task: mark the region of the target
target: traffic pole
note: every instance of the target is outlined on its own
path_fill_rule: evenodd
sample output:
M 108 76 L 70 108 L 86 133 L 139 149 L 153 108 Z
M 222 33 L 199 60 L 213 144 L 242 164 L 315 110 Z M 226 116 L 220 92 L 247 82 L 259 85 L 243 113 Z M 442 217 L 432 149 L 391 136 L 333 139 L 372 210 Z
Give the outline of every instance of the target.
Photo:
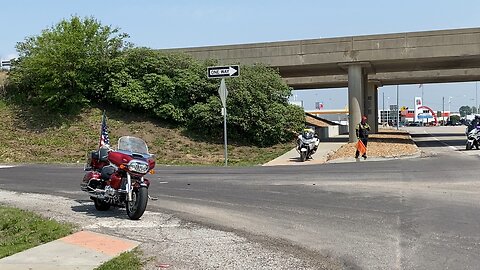
M 400 115 L 399 108 L 399 85 L 397 85 L 396 93 L 397 97 L 396 96 L 397 102 L 397 130 L 399 130 L 399 125 L 400 117 L 399 113 Z
M 229 166 L 228 165 L 228 154 L 227 133 L 227 111 L 226 107 L 227 103 L 226 100 L 228 93 L 228 91 L 225 82 L 225 78 L 222 78 L 220 85 L 219 92 L 220 97 L 222 105 L 222 113 L 224 121 L 224 149 L 225 167 Z
M 227 140 L 227 112 L 226 107 L 223 107 L 224 124 L 224 149 L 225 167 L 229 166 L 228 165 L 228 161 Z

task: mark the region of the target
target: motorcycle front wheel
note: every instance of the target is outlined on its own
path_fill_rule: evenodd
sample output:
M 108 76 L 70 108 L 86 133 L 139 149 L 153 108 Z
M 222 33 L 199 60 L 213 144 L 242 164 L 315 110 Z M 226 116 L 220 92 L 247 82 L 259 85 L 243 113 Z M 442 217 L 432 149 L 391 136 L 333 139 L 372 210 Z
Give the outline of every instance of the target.
M 128 202 L 126 202 L 126 210 L 128 215 L 130 219 L 134 220 L 138 220 L 143 214 L 146 209 L 148 198 L 148 191 L 147 187 L 142 187 L 134 189 L 132 193 L 132 201 Z
M 472 143 L 471 143 L 468 141 L 466 145 L 466 150 L 468 150 L 472 149 Z
M 306 152 L 302 151 L 300 153 L 300 158 L 301 162 L 304 162 L 306 160 L 306 156 L 307 156 Z

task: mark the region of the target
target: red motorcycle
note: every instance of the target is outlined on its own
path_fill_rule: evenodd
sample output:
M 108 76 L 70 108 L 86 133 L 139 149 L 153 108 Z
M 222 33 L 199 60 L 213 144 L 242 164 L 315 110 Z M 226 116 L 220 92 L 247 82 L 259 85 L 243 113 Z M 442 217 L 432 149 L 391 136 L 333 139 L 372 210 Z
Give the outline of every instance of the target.
M 146 208 L 148 199 L 148 189 L 150 181 L 143 177 L 148 173 L 152 173 L 155 166 L 154 156 L 148 153 L 148 148 L 145 142 L 141 139 L 129 136 L 124 136 L 119 139 L 117 151 L 107 147 L 100 147 L 98 151 L 92 152 L 85 168 L 86 173 L 81 184 L 81 189 L 89 194 L 94 203 L 96 209 L 100 211 L 106 211 L 112 206 L 122 207 L 125 206 L 129 218 L 133 220 L 138 220 L 143 214 Z

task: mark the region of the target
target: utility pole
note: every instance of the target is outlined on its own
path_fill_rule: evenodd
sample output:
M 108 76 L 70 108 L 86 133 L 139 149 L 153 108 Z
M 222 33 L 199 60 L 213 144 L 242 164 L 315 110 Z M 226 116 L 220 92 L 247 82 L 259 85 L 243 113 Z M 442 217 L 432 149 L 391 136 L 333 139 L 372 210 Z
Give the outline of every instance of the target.
M 397 131 L 399 128 L 399 122 L 400 118 L 399 111 L 399 85 L 397 85 L 397 89 L 396 89 L 397 91 L 396 96 L 397 94 L 396 100 L 397 98 L 397 108 L 396 112 L 397 116 Z
M 381 117 L 382 115 L 381 119 L 382 117 L 381 121 L 382 119 L 382 124 L 384 123 L 385 109 L 385 97 L 384 93 L 385 95 L 384 91 L 382 91 L 383 95 L 383 107 Z
M 445 120 L 444 116 L 445 112 L 445 98 L 443 95 L 442 100 L 442 118 L 443 126 L 445 126 Z
M 476 89 L 475 87 L 476 92 L 474 93 L 476 94 L 475 99 L 475 104 L 476 102 L 475 106 L 477 109 L 477 113 L 480 113 L 478 109 L 478 80 L 476 83 Z
M 424 97 L 424 84 L 422 84 L 422 104 L 425 104 Z
M 449 112 L 448 121 L 450 121 L 451 111 L 451 105 L 450 107 L 451 103 L 451 98 L 452 98 L 450 95 L 448 103 L 449 107 L 448 105 Z

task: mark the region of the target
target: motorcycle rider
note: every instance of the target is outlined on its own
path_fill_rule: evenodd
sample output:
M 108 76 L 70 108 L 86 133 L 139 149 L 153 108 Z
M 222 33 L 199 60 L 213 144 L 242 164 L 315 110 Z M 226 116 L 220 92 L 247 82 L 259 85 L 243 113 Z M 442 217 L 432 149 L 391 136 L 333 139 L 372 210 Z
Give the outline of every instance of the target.
M 470 122 L 466 129 L 466 134 L 467 138 L 466 149 L 470 150 L 474 145 L 476 149 L 479 149 L 480 127 L 480 114 L 475 114 L 475 115 L 474 119 Z
M 472 129 L 477 128 L 479 126 L 480 122 L 480 116 L 479 114 L 475 114 L 475 116 L 473 120 L 471 122 Z
M 319 142 L 319 138 L 318 140 L 317 136 L 312 128 L 305 128 L 302 132 L 302 133 L 298 135 L 297 140 L 297 146 L 299 151 L 300 149 L 302 138 L 307 139 L 307 140 L 315 138 L 316 140 L 314 149 L 312 149 L 312 154 L 315 153 L 318 148 Z
M 470 123 L 467 127 L 467 129 L 466 134 L 467 134 L 474 129 L 476 129 L 480 128 L 480 114 L 475 114 L 474 120 L 473 118 Z

